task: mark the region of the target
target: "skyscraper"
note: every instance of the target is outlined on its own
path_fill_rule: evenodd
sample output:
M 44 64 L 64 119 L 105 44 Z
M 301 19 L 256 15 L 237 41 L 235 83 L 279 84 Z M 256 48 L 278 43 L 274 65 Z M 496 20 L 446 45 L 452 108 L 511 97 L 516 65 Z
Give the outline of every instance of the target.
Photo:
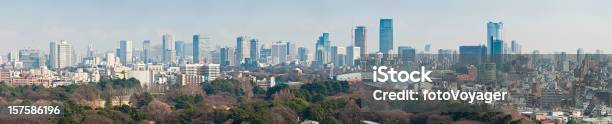
M 59 43 L 53 42 L 50 43 L 50 54 L 49 52 L 50 60 L 50 67 L 54 69 L 59 69 L 72 66 L 72 56 L 73 58 L 72 51 L 72 45 L 67 42 L 68 41 L 62 40 Z
M 183 41 L 176 41 L 175 43 L 176 57 L 179 59 L 184 59 L 185 55 L 185 42 Z
M 361 48 L 359 52 L 362 56 L 366 54 L 367 54 L 367 30 L 365 26 L 357 26 L 354 30 L 354 41 L 353 46 Z
M 288 61 L 293 61 L 291 60 L 297 59 L 297 48 L 295 44 L 295 43 L 289 41 L 285 42 L 287 43 L 287 52 L 288 58 L 287 56 Z
M 315 46 L 315 59 L 316 63 L 321 64 L 329 64 L 331 55 L 330 57 L 331 44 L 329 40 L 329 33 L 323 33 L 321 37 L 320 35 L 316 45 Z
M 331 55 L 331 59 L 335 67 L 336 66 L 343 66 L 345 64 L 346 56 L 346 48 L 344 47 L 336 46 L 332 46 Z
M 220 60 L 221 66 L 225 67 L 226 66 L 233 66 L 234 64 L 235 52 L 235 48 L 229 47 L 222 47 L 224 48 L 220 48 Z
M 522 52 L 522 47 L 517 41 L 513 40 L 511 42 L 511 53 L 516 54 L 521 54 Z
M 133 51 L 132 41 L 126 40 L 121 40 L 120 43 L 120 55 L 119 53 L 120 60 L 123 65 L 128 65 L 133 64 L 133 56 L 132 49 Z
M 249 51 L 250 53 L 249 47 L 247 41 L 250 39 L 246 36 L 241 36 L 236 38 L 236 42 L 235 59 L 236 64 L 243 63 L 241 62 L 245 60 L 244 59 L 249 57 L 250 56 Z
M 260 53 L 259 49 L 260 45 L 259 47 L 259 40 L 255 39 L 251 39 L 249 45 L 250 54 L 249 56 L 250 60 L 254 61 L 258 61 L 259 57 L 259 51 Z
M 428 54 L 431 53 L 431 44 L 426 44 L 424 47 L 424 52 Z
M 287 42 L 281 41 L 277 41 L 279 42 L 274 42 L 272 45 L 271 54 L 272 60 L 272 64 L 274 65 L 283 63 L 288 61 L 288 46 Z
M 491 54 L 494 47 L 492 46 L 494 41 L 498 40 L 501 41 L 502 41 L 502 33 L 503 23 L 501 22 L 488 22 L 487 25 L 487 35 L 486 33 L 487 39 L 487 47 L 489 47 L 489 49 L 487 51 L 488 54 Z M 503 50 L 503 47 L 502 48 Z
M 576 54 L 576 60 L 578 64 L 578 65 L 582 65 L 585 58 L 585 53 L 583 48 L 578 48 Z
M 170 34 L 164 34 L 162 37 L 162 59 L 163 63 L 170 64 L 174 64 L 175 62 L 175 52 L 176 54 L 175 47 L 175 40 L 174 35 Z
M 393 23 L 392 19 L 380 19 L 380 23 L 379 42 L 379 52 L 383 53 L 384 54 L 390 54 L 393 49 Z
M 143 48 L 142 48 L 143 50 L 142 55 L 143 53 L 142 57 L 143 56 L 142 58 L 145 64 L 146 63 L 150 63 L 152 58 L 151 57 L 151 45 L 150 40 L 144 40 L 143 43 Z
M 95 52 L 92 44 L 89 44 L 86 52 L 86 57 L 91 58 L 91 57 L 95 57 Z
M 11 51 L 10 53 L 9 51 L 8 57 L 7 55 L 9 62 L 18 62 L 20 61 L 20 57 L 17 52 L 13 51 Z
M 269 63 L 272 62 L 272 58 L 271 57 L 272 53 L 272 49 L 268 46 L 264 45 L 261 45 L 260 50 L 260 58 L 261 62 L 265 63 Z
M 197 35 L 193 35 L 192 47 L 193 49 L 193 55 L 194 63 L 203 63 L 208 61 L 205 61 L 209 58 L 208 53 L 209 49 L 208 49 L 210 37 L 202 35 L 203 34 L 195 34 Z
M 298 58 L 301 63 L 305 63 L 308 62 L 308 58 L 309 60 L 308 56 L 309 52 L 307 48 L 303 47 L 299 47 L 298 50 Z
M 355 59 L 356 60 L 360 59 L 361 55 L 360 57 L 361 54 L 359 53 L 361 48 L 356 46 L 350 46 L 346 47 L 346 64 L 350 66 L 353 66 L 359 63 L 355 63 Z

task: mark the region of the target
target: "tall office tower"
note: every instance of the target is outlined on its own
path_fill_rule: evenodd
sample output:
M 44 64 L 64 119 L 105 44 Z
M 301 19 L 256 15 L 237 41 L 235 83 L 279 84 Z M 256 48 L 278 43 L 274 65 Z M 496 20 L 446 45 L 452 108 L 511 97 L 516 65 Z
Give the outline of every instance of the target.
M 287 43 L 287 60 L 290 61 L 294 60 L 298 58 L 297 55 L 297 49 L 295 45 L 296 44 L 289 41 L 285 42 Z
M 259 57 L 260 50 L 259 47 L 260 47 L 259 44 L 259 40 L 255 39 L 251 39 L 249 45 L 250 49 L 249 47 L 250 53 L 249 58 L 253 61 L 258 61 Z
M 398 49 L 398 55 L 401 60 L 405 62 L 410 61 L 414 61 L 416 56 L 416 49 L 412 47 L 408 46 L 399 46 Z
M 19 56 L 20 60 L 23 64 L 23 67 L 26 68 L 37 68 L 41 67 L 44 63 L 44 58 L 43 60 L 42 54 L 39 50 L 35 49 L 21 49 L 19 52 Z
M 176 57 L 179 59 L 184 59 L 185 55 L 185 42 L 183 41 L 176 41 L 175 43 Z
M 283 63 L 287 61 L 288 61 L 288 54 L 287 42 L 281 41 L 277 41 L 279 42 L 274 42 L 272 45 L 271 54 L 272 60 L 272 64 L 274 65 Z
M 57 63 L 56 59 L 57 61 L 57 46 L 56 42 L 50 42 L 49 46 L 48 61 L 48 68 L 51 69 L 56 68 Z
M 479 46 L 460 46 L 459 49 L 460 56 L 459 57 L 459 63 L 466 65 L 473 65 L 477 67 L 481 67 L 480 66 L 484 61 L 486 57 L 486 50 L 487 50 L 486 46 L 481 46 L 483 45 Z
M 522 54 L 522 45 L 520 45 L 517 41 L 513 40 L 511 42 L 511 53 L 516 54 Z
M 144 63 L 149 63 L 153 62 L 150 60 L 152 60 L 151 53 L 151 44 L 150 40 L 144 40 L 143 43 L 142 50 L 143 48 L 142 53 L 142 59 Z
M 332 45 L 331 56 L 334 66 L 343 66 L 345 64 L 346 56 L 346 51 L 345 47 L 333 46 Z
M 72 56 L 71 60 L 70 60 L 72 64 L 71 65 L 71 66 L 78 65 L 81 61 L 82 59 L 83 61 L 81 54 L 76 52 L 76 49 L 75 51 L 73 46 L 71 52 L 72 52 Z
M 346 48 L 346 61 L 345 61 L 347 65 L 352 66 L 357 65 L 356 60 L 359 60 L 361 56 L 360 57 L 361 53 L 360 55 L 361 48 L 356 46 L 349 46 L 347 47 Z
M 393 23 L 392 19 L 380 19 L 380 23 L 379 42 L 379 52 L 380 52 L 384 54 L 391 54 L 393 49 Z
M 428 54 L 431 53 L 431 44 L 426 44 L 424 47 L 424 52 Z
M 241 62 L 245 60 L 244 59 L 249 57 L 250 56 L 249 51 L 250 53 L 249 47 L 247 41 L 250 39 L 246 36 L 241 36 L 236 38 L 236 42 L 235 59 L 236 64 L 238 64 L 243 63 Z
M 272 52 L 271 48 L 267 47 L 269 46 L 262 45 L 260 48 L 260 58 L 262 63 L 268 63 L 272 62 L 272 57 L 271 59 Z
M 367 54 L 367 30 L 365 26 L 358 26 L 354 29 L 353 36 L 354 34 L 353 39 L 354 41 L 353 46 L 358 47 L 362 48 L 361 49 L 359 52 L 362 56 L 366 54 Z
M 492 46 L 494 41 L 502 41 L 502 34 L 503 22 L 488 22 L 487 25 L 487 35 L 486 33 L 487 39 L 487 47 L 489 47 L 489 49 L 487 51 L 488 54 L 491 54 L 494 47 Z
M 585 53 L 583 49 L 584 48 L 579 48 L 577 49 L 576 58 L 578 65 L 582 65 L 582 63 L 585 58 Z
M 201 45 L 200 40 L 200 35 L 198 34 L 196 34 L 192 36 L 192 51 L 193 63 L 200 64 L 202 62 L 201 57 L 202 59 L 201 55 L 202 51 L 201 50 L 200 43 Z
M 229 59 L 231 58 L 228 58 L 228 47 L 222 47 L 221 49 L 220 47 L 219 56 L 219 62 L 221 63 L 219 63 L 222 67 L 229 66 Z
M 329 53 L 331 49 L 331 44 L 329 40 L 329 33 L 323 33 L 322 36 L 320 36 L 315 47 L 315 59 L 316 63 L 321 64 L 326 64 L 330 63 L 330 57 Z
M 133 48 L 132 41 L 128 40 L 121 40 L 120 43 L 120 51 L 119 57 L 122 64 L 126 66 L 129 65 L 133 64 Z
M 308 56 L 309 52 L 307 48 L 303 47 L 299 47 L 298 50 L 298 58 L 301 63 L 305 63 L 308 62 L 308 58 L 309 60 Z
M 234 48 L 230 47 L 224 47 L 220 49 L 220 57 L 221 65 L 224 66 L 234 66 L 235 54 Z
M 19 62 L 20 59 L 18 53 L 14 51 L 10 51 L 12 52 L 9 52 L 8 57 L 9 62 Z
M 89 44 L 86 52 L 86 57 L 91 58 L 91 57 L 95 57 L 95 51 L 92 44 Z
M 174 35 L 170 34 L 164 34 L 162 37 L 162 62 L 168 64 L 174 64 L 175 62 L 175 39 Z
M 203 63 L 208 62 L 209 55 L 208 52 L 210 50 L 209 47 L 209 43 L 210 37 L 200 34 L 195 34 L 197 35 L 193 35 L 192 47 L 193 49 L 193 55 L 194 63 Z
M 218 47 L 213 50 L 209 52 L 211 62 L 210 60 L 210 63 L 215 64 L 221 64 L 220 55 L 220 49 L 222 49 L 217 46 Z
M 59 69 L 72 66 L 72 57 L 73 59 L 72 45 L 67 42 L 68 41 L 62 40 L 59 43 L 53 42 L 50 43 L 50 54 L 49 52 L 50 60 L 50 67 L 54 69 Z

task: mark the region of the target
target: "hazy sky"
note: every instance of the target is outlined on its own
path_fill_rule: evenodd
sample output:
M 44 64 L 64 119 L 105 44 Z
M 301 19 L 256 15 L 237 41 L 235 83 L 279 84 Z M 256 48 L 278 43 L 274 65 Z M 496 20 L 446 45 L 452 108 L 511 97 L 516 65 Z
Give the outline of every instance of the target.
M 212 38 L 212 45 L 235 45 L 235 38 L 240 35 L 248 35 L 266 43 L 282 40 L 294 41 L 299 45 L 312 49 L 317 38 L 323 32 L 329 32 L 333 45 L 345 46 L 350 44 L 352 27 L 359 25 L 367 26 L 369 51 L 378 50 L 378 22 L 380 18 L 392 18 L 394 22 L 395 47 L 402 45 L 412 46 L 422 51 L 424 44 L 431 43 L 434 49 L 458 49 L 458 45 L 476 45 L 485 43 L 486 21 L 504 21 L 504 41 L 516 40 L 524 45 L 524 50 L 538 50 L 551 52 L 564 50 L 573 53 L 579 48 L 584 48 L 586 52 L 593 53 L 596 48 L 610 52 L 612 30 L 612 1 L 606 0 L 474 0 L 320 0 L 197 0 L 190 1 L 150 0 L 76 0 L 72 1 L 54 0 L 40 1 L 18 0 L 7 0 L 0 3 L 0 53 L 4 54 L 9 51 L 28 47 L 41 49 L 47 52 L 49 41 L 68 40 L 82 53 L 89 44 L 93 44 L 98 52 L 112 50 L 118 47 L 119 41 L 124 39 L 134 41 L 136 47 L 140 48 L 141 40 L 151 40 L 155 44 L 161 44 L 161 35 L 165 32 L 175 34 L 178 40 L 190 42 L 193 34 L 200 33 L 208 35 Z

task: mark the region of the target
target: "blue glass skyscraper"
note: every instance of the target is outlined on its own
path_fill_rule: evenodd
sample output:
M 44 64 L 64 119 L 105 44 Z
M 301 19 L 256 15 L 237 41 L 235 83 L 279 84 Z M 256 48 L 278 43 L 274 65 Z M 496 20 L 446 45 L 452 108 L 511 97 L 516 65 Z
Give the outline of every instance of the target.
M 494 41 L 498 40 L 501 41 L 502 41 L 502 33 L 503 23 L 501 22 L 488 22 L 487 25 L 487 35 L 486 33 L 487 39 L 487 47 L 489 48 L 487 51 L 488 54 L 491 54 L 494 47 L 492 46 Z
M 200 51 L 200 35 L 193 35 L 192 44 L 192 51 L 193 49 L 192 54 L 194 63 L 200 63 L 201 56 Z
M 367 30 L 365 26 L 357 26 L 354 30 L 354 41 L 353 46 L 359 47 L 361 48 L 359 52 L 360 55 L 365 55 L 367 51 Z
M 322 36 L 320 36 L 315 47 L 316 51 L 315 56 L 316 56 L 315 61 L 319 64 L 328 64 L 330 59 L 329 57 L 330 57 L 329 53 L 331 49 L 331 44 L 329 40 L 329 33 L 323 33 Z
M 379 42 L 379 52 L 386 54 L 390 54 L 390 50 L 391 52 L 393 49 L 393 24 L 392 19 L 380 19 L 380 23 Z

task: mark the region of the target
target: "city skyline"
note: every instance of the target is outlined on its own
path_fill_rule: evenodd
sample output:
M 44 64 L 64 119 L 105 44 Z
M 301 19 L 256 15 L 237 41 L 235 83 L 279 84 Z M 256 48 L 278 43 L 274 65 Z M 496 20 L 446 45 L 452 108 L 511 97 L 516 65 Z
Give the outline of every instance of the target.
M 255 38 L 268 46 L 277 41 L 291 41 L 312 50 L 319 34 L 329 32 L 332 46 L 347 46 L 352 44 L 352 29 L 357 26 L 369 27 L 367 40 L 368 52 L 379 51 L 378 19 L 389 18 L 394 20 L 394 48 L 401 46 L 411 46 L 422 52 L 424 44 L 432 44 L 433 49 L 451 49 L 458 50 L 457 46 L 486 44 L 486 23 L 490 21 L 506 23 L 503 29 L 503 39 L 505 43 L 515 40 L 523 45 L 526 52 L 537 49 L 545 53 L 564 51 L 571 53 L 581 47 L 588 53 L 593 53 L 597 49 L 611 51 L 605 47 L 605 30 L 612 25 L 605 23 L 612 16 L 599 12 L 606 7 L 596 5 L 587 6 L 595 3 L 590 1 L 554 3 L 548 2 L 532 2 L 528 5 L 506 2 L 498 2 L 476 1 L 493 6 L 481 7 L 470 2 L 442 2 L 438 5 L 433 2 L 378 2 L 366 7 L 367 2 L 361 1 L 349 2 L 345 1 L 293 3 L 283 2 L 272 2 L 268 5 L 254 4 L 244 1 L 239 3 L 225 2 L 202 2 L 201 7 L 179 3 L 167 6 L 176 7 L 177 11 L 161 12 L 167 9 L 156 10 L 148 5 L 129 7 L 140 3 L 120 1 L 96 2 L 38 2 L 32 3 L 15 1 L 5 3 L 1 8 L 23 10 L 17 13 L 0 12 L 1 15 L 12 19 L 0 21 L 0 32 L 8 45 L 0 46 L 0 53 L 6 53 L 24 48 L 40 49 L 47 52 L 48 42 L 64 40 L 71 42 L 75 51 L 82 54 L 90 43 L 98 52 L 111 51 L 117 48 L 120 40 L 133 40 L 136 46 L 141 46 L 143 40 L 150 40 L 152 46 L 162 45 L 161 35 L 167 33 L 176 35 L 176 40 L 191 43 L 191 36 L 199 33 L 210 34 L 212 47 L 216 45 L 223 46 L 234 45 L 235 37 L 244 35 Z M 362 13 L 347 10 L 349 5 L 355 5 L 364 9 Z M 236 10 L 222 9 L 236 4 Z M 236 20 L 239 15 L 248 15 L 241 21 Z M 387 11 L 378 10 L 386 5 L 390 5 Z M 162 4 L 160 1 L 151 1 L 150 5 Z M 308 7 L 322 6 L 320 11 Z M 414 11 L 407 11 L 412 7 L 420 6 Z M 509 9 L 513 7 L 521 7 L 525 10 Z M 293 9 L 289 9 L 300 5 L 306 6 Z M 140 9 L 144 9 L 133 12 L 128 10 Z M 453 13 L 449 8 L 458 9 Z M 555 42 L 555 44 L 541 43 L 543 42 Z M 83 19 L 76 23 L 75 18 Z M 130 18 L 132 14 L 140 15 Z M 287 12 L 276 11 L 286 9 Z M 489 10 L 484 13 L 479 10 Z M 331 12 L 325 13 L 321 10 Z M 116 13 L 123 11 L 127 13 Z

